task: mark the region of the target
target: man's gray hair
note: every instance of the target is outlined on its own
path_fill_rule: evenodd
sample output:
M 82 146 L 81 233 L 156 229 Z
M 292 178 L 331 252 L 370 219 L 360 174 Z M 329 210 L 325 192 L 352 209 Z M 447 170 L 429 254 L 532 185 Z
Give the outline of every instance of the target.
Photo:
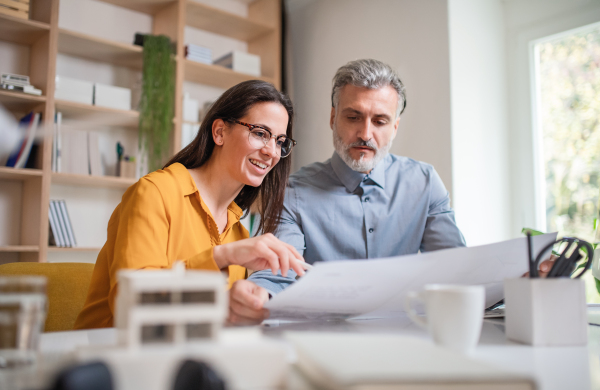
M 396 113 L 396 118 L 403 112 L 406 106 L 406 99 L 404 86 L 396 72 L 388 65 L 380 61 L 372 59 L 362 59 L 349 62 L 338 69 L 333 79 L 332 96 L 332 106 L 336 108 L 339 102 L 339 94 L 341 89 L 348 84 L 358 87 L 362 87 L 372 89 L 378 89 L 386 86 L 390 86 L 398 93 L 398 103 Z

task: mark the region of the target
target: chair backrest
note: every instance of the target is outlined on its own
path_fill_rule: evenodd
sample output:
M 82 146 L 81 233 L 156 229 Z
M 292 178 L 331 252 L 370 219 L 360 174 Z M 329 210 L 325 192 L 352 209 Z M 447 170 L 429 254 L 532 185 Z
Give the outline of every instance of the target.
M 0 265 L 0 276 L 11 275 L 42 275 L 48 278 L 47 292 L 49 306 L 45 326 L 45 332 L 72 330 L 76 319 L 83 307 L 91 280 L 94 264 L 88 263 L 37 263 L 21 262 Z

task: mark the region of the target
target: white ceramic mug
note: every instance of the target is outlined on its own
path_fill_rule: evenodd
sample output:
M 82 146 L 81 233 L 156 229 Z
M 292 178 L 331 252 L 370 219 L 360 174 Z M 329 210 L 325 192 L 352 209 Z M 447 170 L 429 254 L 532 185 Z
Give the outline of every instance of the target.
M 437 284 L 425 285 L 423 292 L 409 292 L 406 297 L 405 308 L 408 315 L 415 323 L 427 329 L 437 344 L 462 353 L 469 353 L 474 349 L 478 342 L 480 336 L 485 306 L 485 290 L 483 286 L 443 285 Z M 424 305 L 426 314 L 425 318 L 418 316 L 414 307 L 414 301 L 421 301 Z

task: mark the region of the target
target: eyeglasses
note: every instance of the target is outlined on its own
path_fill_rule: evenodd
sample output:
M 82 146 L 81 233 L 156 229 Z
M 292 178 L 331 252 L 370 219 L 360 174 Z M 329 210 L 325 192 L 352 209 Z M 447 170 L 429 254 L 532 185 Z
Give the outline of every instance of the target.
M 294 140 L 286 135 L 272 135 L 271 131 L 264 127 L 239 121 L 230 118 L 228 121 L 247 127 L 249 130 L 249 141 L 252 146 L 258 149 L 262 148 L 267 145 L 271 138 L 275 138 L 276 144 L 276 150 L 281 158 L 284 158 L 290 155 L 292 148 L 298 143 Z

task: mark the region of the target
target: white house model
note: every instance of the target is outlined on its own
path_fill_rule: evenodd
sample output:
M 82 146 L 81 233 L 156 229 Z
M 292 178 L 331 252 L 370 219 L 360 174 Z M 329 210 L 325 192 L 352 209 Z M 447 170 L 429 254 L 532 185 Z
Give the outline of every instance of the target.
M 135 348 L 145 345 L 172 345 L 216 339 L 227 314 L 226 278 L 219 272 L 209 271 L 186 270 L 183 262 L 176 262 L 171 270 L 142 271 L 126 270 L 118 272 L 118 294 L 116 299 L 115 320 L 119 344 L 131 348 Z

